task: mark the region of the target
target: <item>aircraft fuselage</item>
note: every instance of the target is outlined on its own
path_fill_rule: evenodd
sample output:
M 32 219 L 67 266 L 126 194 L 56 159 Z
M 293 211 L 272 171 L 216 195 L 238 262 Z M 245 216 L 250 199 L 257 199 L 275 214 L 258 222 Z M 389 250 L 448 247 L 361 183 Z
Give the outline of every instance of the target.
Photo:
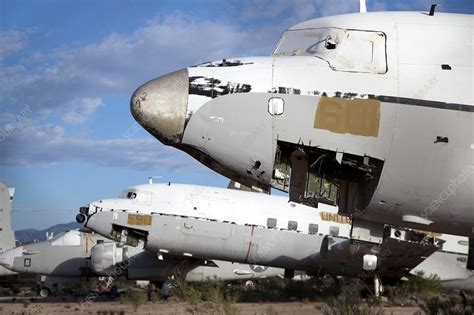
M 290 192 L 290 200 L 308 204 L 323 202 L 338 205 L 340 212 L 353 218 L 460 235 L 473 236 L 474 214 L 474 136 L 472 16 L 436 13 L 434 17 L 420 12 L 390 13 L 384 12 L 336 16 L 307 21 L 293 27 L 284 34 L 271 57 L 236 58 L 197 65 L 153 80 L 138 88 L 131 99 L 131 110 L 136 120 L 160 141 L 185 151 L 209 167 L 238 182 L 267 189 L 272 187 Z

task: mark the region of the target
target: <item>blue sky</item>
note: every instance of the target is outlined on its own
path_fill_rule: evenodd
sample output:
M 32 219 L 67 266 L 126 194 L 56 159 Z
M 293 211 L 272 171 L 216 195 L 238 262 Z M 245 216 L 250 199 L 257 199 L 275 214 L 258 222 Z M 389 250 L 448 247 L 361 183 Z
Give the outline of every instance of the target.
M 323 16 L 358 11 L 358 0 L 323 0 L 175 1 L 108 0 L 104 1 L 52 1 L 0 0 L 0 180 L 17 189 L 13 207 L 13 228 L 20 229 L 32 227 L 44 228 L 57 223 L 73 221 L 79 207 L 97 199 L 117 196 L 124 187 L 147 182 L 147 176 L 158 175 L 167 181 L 222 186 L 227 186 L 227 180 L 179 151 L 162 145 L 136 125 L 129 112 L 129 98 L 134 89 L 147 80 L 173 70 L 206 61 L 235 56 L 268 55 L 283 31 L 290 26 L 307 19 Z M 367 0 L 368 11 L 393 10 L 427 10 L 433 1 L 417 0 Z M 440 11 L 474 14 L 473 0 L 438 1 Z

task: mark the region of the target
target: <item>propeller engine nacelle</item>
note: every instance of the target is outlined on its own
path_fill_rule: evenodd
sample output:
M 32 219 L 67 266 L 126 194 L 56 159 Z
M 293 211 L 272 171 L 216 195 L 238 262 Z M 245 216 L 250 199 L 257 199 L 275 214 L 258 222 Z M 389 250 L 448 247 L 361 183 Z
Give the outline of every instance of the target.
M 113 272 L 119 263 L 123 262 L 124 247 L 118 247 L 116 243 L 110 242 L 108 243 L 101 243 L 94 246 L 91 250 L 91 267 L 94 272 L 100 275 L 108 275 Z

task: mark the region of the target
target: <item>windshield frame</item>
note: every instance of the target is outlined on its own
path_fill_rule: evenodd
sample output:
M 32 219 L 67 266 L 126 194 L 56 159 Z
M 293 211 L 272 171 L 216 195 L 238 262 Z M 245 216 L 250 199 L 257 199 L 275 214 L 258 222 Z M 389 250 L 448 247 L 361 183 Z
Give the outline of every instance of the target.
M 319 27 L 321 28 L 290 29 L 284 32 L 272 53 L 273 57 L 285 56 L 284 57 L 298 56 L 315 57 L 328 63 L 329 67 L 334 71 L 360 73 L 383 74 L 388 73 L 387 36 L 383 31 L 375 30 L 349 29 L 334 27 Z M 360 52 L 371 48 L 371 54 L 348 54 L 347 50 Z M 298 39 L 302 42 L 298 45 L 293 42 Z M 289 42 L 288 47 L 284 47 L 285 40 Z M 313 36 L 305 35 L 305 33 L 313 33 Z M 321 49 L 321 43 L 323 46 L 326 49 Z M 295 47 L 291 48 L 292 43 Z M 319 38 L 315 38 L 319 34 Z

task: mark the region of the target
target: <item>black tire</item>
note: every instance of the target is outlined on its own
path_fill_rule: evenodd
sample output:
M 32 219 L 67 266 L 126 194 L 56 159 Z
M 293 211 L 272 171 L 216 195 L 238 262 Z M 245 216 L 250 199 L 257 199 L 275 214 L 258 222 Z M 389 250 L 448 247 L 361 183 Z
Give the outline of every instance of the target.
M 48 297 L 50 294 L 50 290 L 47 288 L 41 288 L 39 292 L 39 295 L 44 298 Z
M 86 216 L 84 214 L 80 213 L 76 215 L 76 222 L 80 224 L 84 223 L 86 220 Z

